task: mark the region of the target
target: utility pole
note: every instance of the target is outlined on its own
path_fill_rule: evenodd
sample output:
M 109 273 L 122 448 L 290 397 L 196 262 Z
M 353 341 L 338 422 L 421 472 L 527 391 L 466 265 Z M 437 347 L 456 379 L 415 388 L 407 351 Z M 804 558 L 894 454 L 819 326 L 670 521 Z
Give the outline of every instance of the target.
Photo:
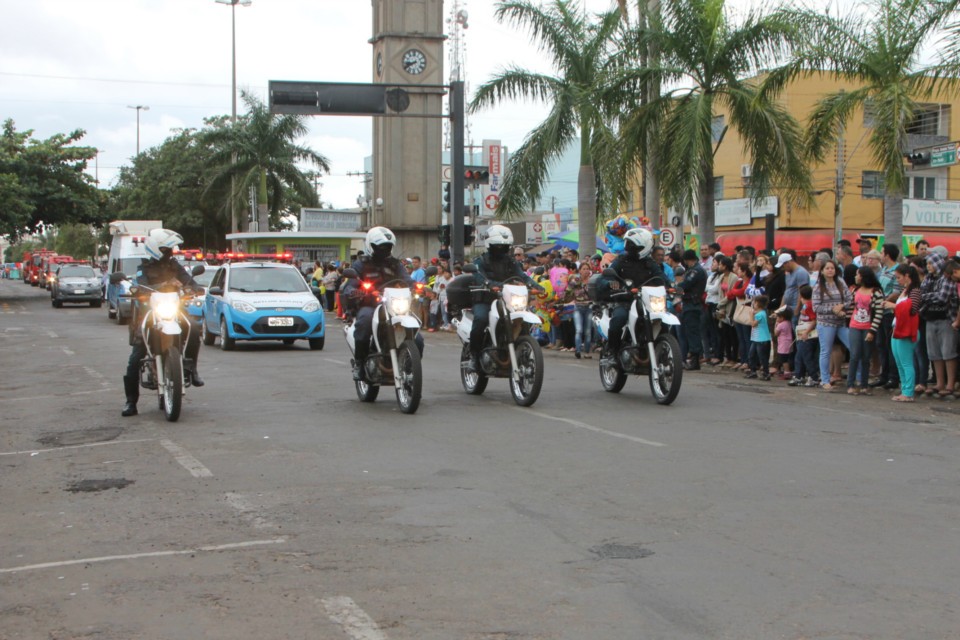
M 834 247 L 836 247 L 842 237 L 842 222 L 841 201 L 843 196 L 845 167 L 845 155 L 844 126 L 841 121 L 838 128 L 837 154 L 836 163 L 835 192 L 834 213 Z

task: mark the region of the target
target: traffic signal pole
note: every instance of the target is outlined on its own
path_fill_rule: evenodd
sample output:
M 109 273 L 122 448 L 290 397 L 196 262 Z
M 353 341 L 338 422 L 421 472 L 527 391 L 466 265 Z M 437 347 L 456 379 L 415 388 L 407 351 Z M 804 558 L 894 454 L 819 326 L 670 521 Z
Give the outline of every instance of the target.
M 450 250 L 453 263 L 463 263 L 465 255 L 464 238 L 464 172 L 465 108 L 464 81 L 452 81 L 450 87 L 450 115 L 453 132 L 451 154 L 451 175 L 451 209 L 449 222 L 451 226 L 451 237 Z

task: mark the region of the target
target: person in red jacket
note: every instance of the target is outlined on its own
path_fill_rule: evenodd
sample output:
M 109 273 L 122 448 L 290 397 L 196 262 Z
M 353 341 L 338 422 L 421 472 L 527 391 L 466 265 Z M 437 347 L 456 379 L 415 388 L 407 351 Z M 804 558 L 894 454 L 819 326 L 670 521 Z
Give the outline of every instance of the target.
M 913 264 L 902 264 L 895 269 L 895 276 L 902 291 L 896 302 L 885 301 L 885 307 L 894 310 L 894 326 L 891 343 L 891 347 L 900 376 L 901 393 L 891 398 L 898 402 L 914 402 L 915 386 L 914 351 L 918 336 L 920 318 L 919 313 L 921 302 L 919 274 Z
M 746 290 L 750 283 L 753 274 L 749 266 L 739 261 L 734 267 L 734 272 L 738 278 L 726 293 L 727 299 L 732 300 L 737 304 L 750 303 L 746 296 Z M 739 323 L 735 323 L 736 334 L 739 342 L 739 356 L 740 364 L 732 367 L 737 370 L 749 370 L 750 331 L 752 327 Z

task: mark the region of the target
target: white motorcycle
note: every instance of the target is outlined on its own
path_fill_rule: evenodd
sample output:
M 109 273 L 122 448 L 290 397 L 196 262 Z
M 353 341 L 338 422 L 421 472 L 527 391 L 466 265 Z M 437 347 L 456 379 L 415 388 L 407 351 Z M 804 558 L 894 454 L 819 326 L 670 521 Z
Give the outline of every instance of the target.
M 130 287 L 130 296 L 145 302 L 146 313 L 138 312 L 143 318 L 136 326 L 148 354 L 141 362 L 140 377 L 140 387 L 158 392 L 158 408 L 163 411 L 167 421 L 174 422 L 179 420 L 185 389 L 191 385 L 190 376 L 185 374 L 183 353 L 192 329 L 191 324 L 185 311 L 185 303 L 195 296 L 192 292 L 185 291 L 180 281 L 167 281 L 154 288 L 141 284 L 135 284 Z M 110 275 L 111 282 L 118 284 L 127 278 L 121 271 Z M 204 271 L 203 265 L 193 268 L 193 275 L 198 275 Z
M 608 268 L 603 271 L 603 278 L 619 281 L 624 288 L 613 297 L 630 301 L 629 314 L 618 353 L 608 353 L 606 346 L 612 310 L 618 306 L 617 302 L 601 302 L 594 305 L 593 323 L 604 347 L 599 366 L 600 377 L 603 388 L 608 392 L 617 393 L 624 387 L 628 374 L 648 375 L 651 391 L 658 404 L 669 405 L 676 399 L 681 386 L 683 369 L 679 342 L 669 331 L 669 326 L 680 326 L 680 320 L 666 309 L 667 293 L 665 286 L 645 286 L 635 287 L 631 281 L 621 279 L 613 269 Z M 589 288 L 594 294 L 597 275 Z
M 375 402 L 382 383 L 392 381 L 400 410 L 407 415 L 417 411 L 421 399 L 422 387 L 422 375 L 421 354 L 415 340 L 421 326 L 420 319 L 414 314 L 413 294 L 407 284 L 400 280 L 395 280 L 386 283 L 373 314 L 372 323 L 372 336 L 369 354 L 362 365 L 365 375 L 364 381 L 355 381 L 358 398 L 363 402 Z M 344 326 L 345 337 L 352 356 L 356 353 L 355 324 L 351 319 Z M 371 295 L 377 295 L 372 282 L 365 281 L 360 283 L 360 287 Z M 344 278 L 358 278 L 356 270 L 348 269 L 344 271 Z
M 529 289 L 523 284 L 505 284 L 501 287 L 475 286 L 467 288 L 472 300 L 476 297 L 492 299 L 489 316 L 489 322 L 479 354 L 477 371 L 469 367 L 470 355 L 470 336 L 474 318 L 472 309 L 463 308 L 461 318 L 452 320 L 462 344 L 460 371 L 463 387 L 468 394 L 479 395 L 484 392 L 490 377 L 509 378 L 511 394 L 518 406 L 532 406 L 540 394 L 544 375 L 543 355 L 540 345 L 530 334 L 532 328 L 543 323 L 539 317 L 528 310 Z M 462 269 L 472 277 L 477 270 L 476 265 L 468 264 Z M 447 293 L 449 305 L 451 292 L 448 284 Z M 465 300 L 461 306 L 466 307 L 470 300 Z

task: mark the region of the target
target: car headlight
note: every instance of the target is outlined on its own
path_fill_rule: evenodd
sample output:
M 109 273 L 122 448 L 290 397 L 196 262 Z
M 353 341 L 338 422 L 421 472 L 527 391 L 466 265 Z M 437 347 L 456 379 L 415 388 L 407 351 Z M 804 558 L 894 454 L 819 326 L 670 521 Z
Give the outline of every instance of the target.
M 662 296 L 650 296 L 649 301 L 650 311 L 654 313 L 662 313 L 666 311 L 666 298 Z
M 521 312 L 526 310 L 528 306 L 528 295 L 518 295 L 516 294 L 511 296 L 507 303 L 508 308 L 513 312 Z
M 179 305 L 177 302 L 165 300 L 156 304 L 154 310 L 161 320 L 167 321 L 175 319 L 179 310 Z
M 194 307 L 202 307 L 203 305 L 203 300 L 198 298 L 196 298 L 190 301 L 190 305 Z
M 390 300 L 390 311 L 392 315 L 398 316 L 407 315 L 410 310 L 410 300 L 407 298 L 395 298 Z
M 312 301 L 304 304 L 301 308 L 303 312 L 310 313 L 318 311 L 320 308 L 320 304 L 316 301 Z
M 244 301 L 238 300 L 232 302 L 231 306 L 238 311 L 246 313 L 252 313 L 256 311 L 256 308 L 252 305 Z

